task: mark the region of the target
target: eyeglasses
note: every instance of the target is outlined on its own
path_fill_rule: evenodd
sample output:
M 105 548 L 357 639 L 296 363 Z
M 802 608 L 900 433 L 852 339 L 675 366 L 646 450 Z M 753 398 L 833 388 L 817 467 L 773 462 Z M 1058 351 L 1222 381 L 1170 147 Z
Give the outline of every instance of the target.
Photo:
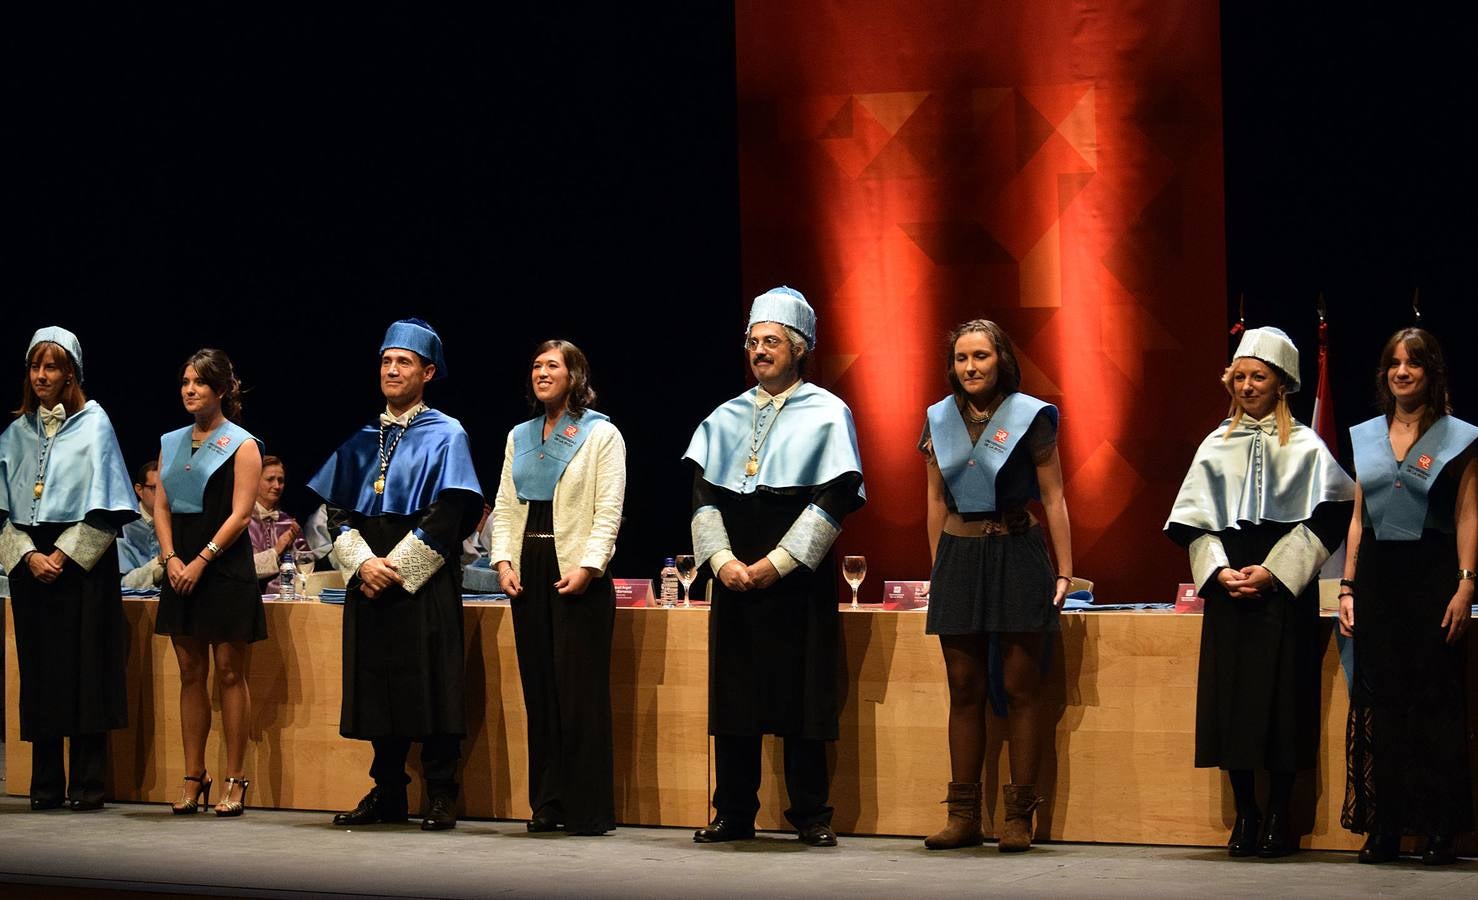
M 767 335 L 761 339 L 751 338 L 746 339 L 743 345 L 746 350 L 752 351 L 756 349 L 762 344 L 768 350 L 773 350 L 777 349 L 787 342 L 783 339 L 774 335 Z

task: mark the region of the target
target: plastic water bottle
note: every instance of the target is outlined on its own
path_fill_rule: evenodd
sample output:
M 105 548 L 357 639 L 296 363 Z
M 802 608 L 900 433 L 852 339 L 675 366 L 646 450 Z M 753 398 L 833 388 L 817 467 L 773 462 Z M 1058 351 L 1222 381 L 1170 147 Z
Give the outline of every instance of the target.
M 281 600 L 291 601 L 296 599 L 297 568 L 294 562 L 291 549 L 283 554 L 279 571 L 279 595 Z
M 664 559 L 663 567 L 660 573 L 660 586 L 659 605 L 668 608 L 676 606 L 679 596 L 680 583 L 674 557 L 669 557 Z

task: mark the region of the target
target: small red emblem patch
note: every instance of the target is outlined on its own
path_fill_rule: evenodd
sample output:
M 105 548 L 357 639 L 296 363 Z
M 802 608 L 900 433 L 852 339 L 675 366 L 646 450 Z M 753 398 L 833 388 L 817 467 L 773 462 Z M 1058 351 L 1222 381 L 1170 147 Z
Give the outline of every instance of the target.
M 1429 455 L 1422 454 L 1417 461 L 1417 465 L 1424 470 L 1429 470 L 1433 460 Z
M 223 435 L 216 439 L 216 444 L 223 449 L 229 446 L 231 442 L 231 437 Z
M 993 440 L 999 444 L 1005 444 L 1010 434 L 1004 429 L 997 429 L 994 434 Z
M 576 425 L 571 424 L 567 426 L 564 431 L 565 437 L 572 438 L 577 434 L 579 429 Z

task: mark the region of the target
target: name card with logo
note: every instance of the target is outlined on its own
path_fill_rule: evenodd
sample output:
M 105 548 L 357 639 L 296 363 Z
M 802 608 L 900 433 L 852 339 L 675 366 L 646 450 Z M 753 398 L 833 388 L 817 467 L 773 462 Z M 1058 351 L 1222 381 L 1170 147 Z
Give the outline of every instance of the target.
M 903 611 L 926 608 L 929 600 L 929 581 L 885 581 L 883 592 L 883 609 L 893 611 Z
M 645 579 L 627 579 L 613 578 L 612 581 L 617 607 L 646 607 L 652 605 L 653 591 L 652 581 Z
M 1181 583 L 1177 589 L 1174 612 L 1179 613 L 1202 613 L 1204 608 L 1204 599 L 1197 595 L 1195 584 Z

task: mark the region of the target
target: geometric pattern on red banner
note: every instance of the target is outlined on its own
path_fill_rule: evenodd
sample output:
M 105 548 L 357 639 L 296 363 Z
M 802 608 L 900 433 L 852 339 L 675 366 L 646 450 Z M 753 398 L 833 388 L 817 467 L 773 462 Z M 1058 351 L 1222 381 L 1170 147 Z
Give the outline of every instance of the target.
M 943 337 L 956 323 L 982 315 L 1000 322 L 1017 341 L 1026 391 L 1060 405 L 1061 448 L 1078 574 L 1095 580 L 1100 601 L 1167 600 L 1187 571 L 1183 556 L 1159 533 L 1195 446 L 1225 413 L 1226 397 L 1217 380 L 1225 359 L 1225 270 L 1218 16 L 1216 4 L 1102 3 L 1091 9 L 1056 3 L 741 2 L 736 7 L 743 275 L 746 299 L 781 282 L 803 290 L 818 310 L 817 380 L 849 402 L 857 421 L 870 502 L 847 522 L 837 552 L 867 554 L 873 581 L 927 578 L 923 462 L 916 448 L 925 406 L 945 394 Z

